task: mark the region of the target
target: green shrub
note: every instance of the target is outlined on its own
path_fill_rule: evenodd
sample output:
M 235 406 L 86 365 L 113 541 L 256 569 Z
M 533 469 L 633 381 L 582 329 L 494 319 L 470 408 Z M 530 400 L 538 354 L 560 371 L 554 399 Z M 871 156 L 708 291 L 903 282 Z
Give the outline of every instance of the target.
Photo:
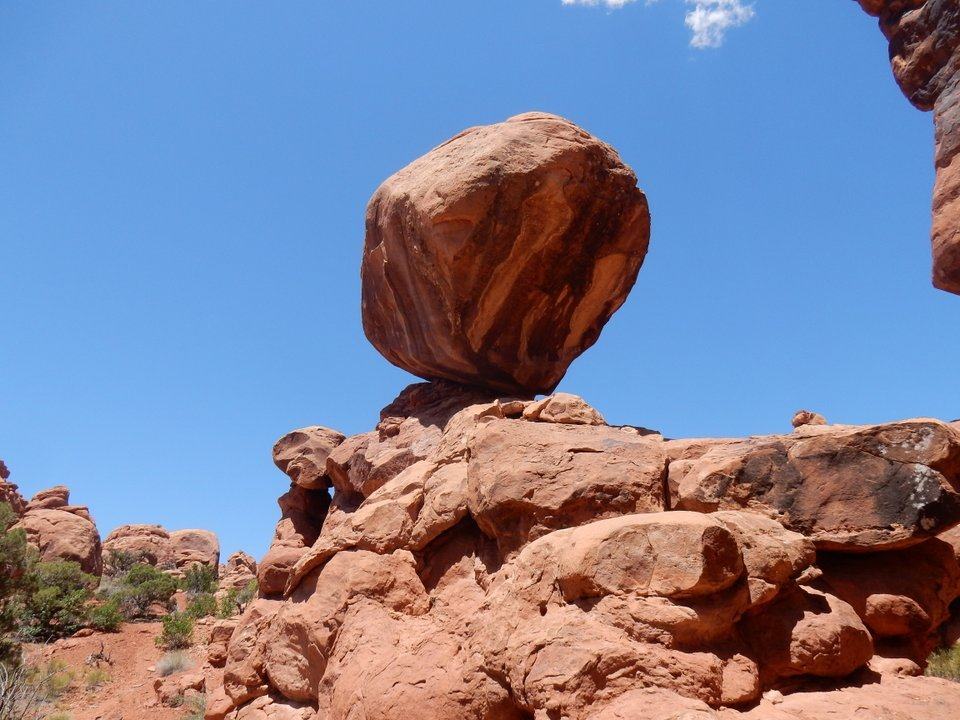
M 958 682 L 960 682 L 960 643 L 950 648 L 945 648 L 935 651 L 928 659 L 928 664 L 925 674 L 929 676 L 937 677 Z
M 174 612 L 162 618 L 163 628 L 161 634 L 155 641 L 158 647 L 168 650 L 185 649 L 191 645 L 194 621 L 187 613 Z
M 206 709 L 206 695 L 200 695 L 186 700 L 184 706 L 188 713 L 182 720 L 204 720 Z
M 93 576 L 83 573 L 78 563 L 65 561 L 34 564 L 28 575 L 29 589 L 23 601 L 21 632 L 28 637 L 49 640 L 72 634 L 86 625 L 87 603 L 92 596 L 98 580 Z
M 218 611 L 218 605 L 215 596 L 209 593 L 201 593 L 194 597 L 186 609 L 186 613 L 194 619 L 198 619 L 215 615 Z
M 189 596 L 197 596 L 203 594 L 211 594 L 216 592 L 218 586 L 217 579 L 214 569 L 202 563 L 193 563 L 186 571 L 181 581 L 181 587 Z
M 87 615 L 87 626 L 95 630 L 102 632 L 117 632 L 124 619 L 124 617 L 120 610 L 120 598 L 115 597 L 94 606 L 89 609 Z
M 19 627 L 22 610 L 21 596 L 26 586 L 29 566 L 29 555 L 25 532 L 21 529 L 9 531 L 17 518 L 10 506 L 5 503 L 0 503 L 0 665 L 11 665 L 19 662 L 20 648 L 16 638 L 16 632 Z
M 249 602 L 256 597 L 258 590 L 258 585 L 256 580 L 251 580 L 243 589 L 231 588 L 222 596 L 217 613 L 217 616 L 222 619 L 228 619 L 238 614 L 241 614 Z
M 151 605 L 158 603 L 167 605 L 177 588 L 177 583 L 171 576 L 150 565 L 144 564 L 139 564 L 133 566 L 121 579 L 112 591 L 119 602 L 119 607 L 124 616 L 131 619 L 142 617 L 146 615 Z
M 164 677 L 193 668 L 193 660 L 184 652 L 176 651 L 165 654 L 156 664 L 156 670 L 159 676 Z
M 104 560 L 104 569 L 105 575 L 112 576 L 125 575 L 134 567 L 139 564 L 146 564 L 143 552 L 133 552 L 113 549 L 109 551 L 108 555 Z
M 93 690 L 111 681 L 111 677 L 108 672 L 100 668 L 91 668 L 86 673 L 84 677 L 84 685 L 87 690 Z

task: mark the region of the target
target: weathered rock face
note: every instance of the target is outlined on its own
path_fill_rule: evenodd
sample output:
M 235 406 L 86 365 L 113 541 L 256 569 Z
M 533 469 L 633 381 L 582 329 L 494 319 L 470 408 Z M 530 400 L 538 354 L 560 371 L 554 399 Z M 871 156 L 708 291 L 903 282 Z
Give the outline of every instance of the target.
M 929 419 L 865 427 L 804 425 L 790 435 L 742 440 L 664 440 L 658 433 L 609 425 L 581 399 L 566 395 L 535 402 L 506 398 L 444 382 L 413 385 L 384 410 L 375 431 L 344 439 L 328 456 L 326 480 L 337 492 L 327 504 L 296 483 L 280 502 L 283 514 L 269 557 L 289 553 L 288 559 L 260 563 L 260 581 L 269 587 L 224 634 L 214 653 L 225 664 L 224 685 L 209 696 L 207 718 L 237 720 L 255 712 L 301 712 L 310 720 L 393 719 L 410 715 L 441 720 L 526 720 L 696 717 L 853 718 L 859 705 L 895 717 L 936 720 L 960 706 L 960 691 L 925 678 L 901 678 L 951 623 L 960 593 L 959 541 L 947 530 L 960 521 L 960 436 L 955 428 Z M 861 688 L 818 695 L 806 692 L 820 683 Z M 927 687 L 942 695 L 903 709 Z M 773 688 L 788 695 L 781 703 L 760 696 Z M 911 632 L 923 642 L 904 642 Z
M 14 527 L 24 529 L 28 542 L 38 550 L 42 561 L 47 562 L 60 560 L 77 562 L 83 571 L 99 576 L 102 571 L 100 535 L 86 507 L 69 505 L 69 491 L 63 485 L 39 492 L 26 506 L 19 522 Z
M 184 570 L 194 564 L 204 564 L 216 571 L 219 567 L 220 549 L 219 542 L 216 534 L 207 530 L 190 529 L 170 532 L 170 550 L 173 562 L 177 569 Z
M 112 531 L 104 540 L 103 551 L 105 562 L 105 570 L 109 575 L 114 571 L 112 565 L 115 554 L 125 555 L 136 561 L 145 563 L 165 569 L 173 569 L 174 565 L 170 545 L 170 533 L 159 525 L 134 524 L 121 526 Z
M 695 459 L 684 459 L 671 464 L 672 507 L 709 512 L 720 509 L 749 509 L 772 516 L 786 527 L 811 537 L 821 550 L 872 551 L 916 544 L 953 526 L 960 515 L 960 432 L 943 422 L 923 419 L 878 426 L 805 426 L 788 436 L 755 438 L 715 445 Z
M 936 163 L 937 177 L 934 191 L 932 240 L 933 250 L 933 280 L 936 287 L 955 293 L 960 293 L 960 162 L 957 158 L 960 150 L 960 27 L 960 10 L 954 0 L 859 0 L 868 13 L 879 16 L 881 29 L 890 42 L 891 64 L 896 78 L 906 96 L 917 108 L 933 111 L 936 131 Z
M 26 507 L 26 502 L 19 492 L 18 485 L 8 482 L 10 471 L 1 459 L 0 461 L 0 503 L 5 503 L 9 505 L 13 511 L 18 517 L 22 515 Z
M 327 459 L 333 449 L 337 447 L 344 439 L 344 435 L 334 430 L 317 426 L 313 426 L 293 431 L 284 436 L 274 445 L 273 452 L 274 462 L 279 469 L 290 477 L 293 483 L 309 490 L 321 489 L 330 486 L 325 477 Z
M 636 186 L 636 177 L 612 149 L 565 119 L 543 113 L 527 113 L 498 124 L 467 129 L 386 180 L 368 204 L 362 273 L 364 329 L 369 340 L 390 362 L 426 379 L 445 379 L 526 395 L 552 391 L 571 362 L 596 341 L 604 324 L 622 304 L 633 285 L 648 248 L 650 221 L 646 198 Z
M 204 564 L 215 570 L 219 568 L 219 541 L 213 532 L 205 530 L 183 530 L 171 532 L 159 525 L 136 524 L 120 526 L 110 533 L 102 545 L 106 574 L 112 574 L 117 569 L 113 567 L 115 553 L 126 556 L 128 561 L 150 564 L 167 571 L 177 574 L 193 564 Z

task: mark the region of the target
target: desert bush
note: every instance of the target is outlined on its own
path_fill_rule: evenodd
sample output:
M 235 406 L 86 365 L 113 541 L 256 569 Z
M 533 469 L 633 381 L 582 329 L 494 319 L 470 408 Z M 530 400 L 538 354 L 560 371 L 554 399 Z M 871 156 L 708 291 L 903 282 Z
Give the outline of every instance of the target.
M 185 572 L 180 585 L 187 594 L 192 597 L 216 592 L 218 586 L 216 574 L 212 568 L 202 563 L 194 563 Z
M 251 580 L 243 589 L 231 588 L 222 596 L 217 613 L 217 616 L 222 619 L 228 619 L 238 614 L 242 614 L 247 604 L 256 597 L 258 590 L 258 585 L 256 580 Z
M 209 593 L 202 593 L 195 596 L 186 609 L 186 613 L 194 619 L 198 619 L 215 615 L 218 611 L 218 604 L 215 596 Z
M 120 610 L 120 598 L 115 597 L 88 608 L 86 625 L 89 627 L 100 632 L 117 632 L 125 617 Z
M 183 720 L 204 720 L 206 709 L 206 698 L 203 694 L 187 699 L 184 706 L 188 714 L 183 717 Z
M 20 650 L 16 635 L 22 613 L 21 600 L 29 567 L 29 553 L 24 530 L 9 530 L 17 519 L 9 504 L 0 503 L 0 664 L 14 664 L 19 662 Z
M 146 564 L 136 564 L 121 578 L 119 584 L 113 586 L 111 591 L 119 603 L 119 608 L 125 617 L 133 619 L 145 616 L 151 605 L 157 603 L 168 604 L 177 588 L 177 583 L 172 577 L 153 566 Z
M 187 648 L 191 645 L 194 621 L 187 613 L 174 612 L 162 618 L 163 628 L 160 636 L 155 639 L 157 646 L 167 650 L 174 650 Z
M 159 676 L 164 677 L 191 669 L 193 666 L 193 660 L 184 652 L 176 651 L 165 654 L 156 664 L 156 670 Z
M 935 651 L 928 659 L 928 664 L 925 673 L 926 675 L 945 679 L 960 682 L 960 643 L 950 648 L 945 648 Z
M 28 587 L 23 599 L 21 623 L 21 633 L 30 638 L 48 640 L 70 635 L 86 625 L 87 603 L 92 596 L 98 581 L 94 576 L 84 573 L 77 562 L 59 561 L 34 564 L 27 576 Z
M 43 706 L 46 700 L 44 688 L 34 673 L 24 666 L 12 667 L 0 664 L 0 720 L 40 720 Z
M 148 564 L 145 560 L 145 556 L 143 552 L 133 552 L 113 549 L 109 551 L 108 555 L 104 560 L 104 569 L 105 575 L 112 576 L 124 575 L 130 571 L 133 567 L 139 564 Z
M 84 673 L 83 682 L 85 687 L 88 691 L 96 689 L 111 681 L 111 677 L 106 670 L 99 668 L 91 668 Z

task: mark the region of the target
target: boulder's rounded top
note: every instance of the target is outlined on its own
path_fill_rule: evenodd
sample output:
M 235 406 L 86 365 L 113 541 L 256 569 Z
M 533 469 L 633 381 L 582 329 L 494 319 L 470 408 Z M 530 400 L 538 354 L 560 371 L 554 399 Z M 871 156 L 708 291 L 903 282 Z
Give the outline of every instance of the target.
M 388 178 L 375 193 L 367 209 L 366 236 L 362 268 L 364 333 L 391 363 L 429 380 L 440 379 L 528 396 L 552 391 L 572 361 L 595 342 L 604 324 L 623 303 L 636 278 L 648 247 L 650 222 L 648 206 L 634 174 L 611 147 L 564 118 L 540 111 L 515 116 L 501 123 L 467 129 Z

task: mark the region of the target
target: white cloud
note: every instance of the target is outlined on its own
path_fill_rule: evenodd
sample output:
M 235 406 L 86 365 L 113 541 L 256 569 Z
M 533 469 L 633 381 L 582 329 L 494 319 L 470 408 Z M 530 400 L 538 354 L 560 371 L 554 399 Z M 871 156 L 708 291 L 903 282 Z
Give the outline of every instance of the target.
M 727 29 L 742 26 L 754 17 L 755 12 L 752 6 L 744 5 L 742 0 L 687 0 L 687 3 L 695 6 L 686 13 L 685 23 L 692 31 L 691 45 L 699 49 L 719 47 L 723 43 Z
M 752 5 L 745 4 L 747 0 L 684 0 L 689 7 L 685 17 L 685 23 L 692 32 L 690 43 L 693 47 L 700 49 L 720 47 L 725 39 L 726 33 L 729 29 L 742 26 L 756 16 Z M 638 0 L 562 0 L 563 5 L 573 5 L 602 6 L 613 9 L 618 9 Z M 660 0 L 645 0 L 647 5 Z

